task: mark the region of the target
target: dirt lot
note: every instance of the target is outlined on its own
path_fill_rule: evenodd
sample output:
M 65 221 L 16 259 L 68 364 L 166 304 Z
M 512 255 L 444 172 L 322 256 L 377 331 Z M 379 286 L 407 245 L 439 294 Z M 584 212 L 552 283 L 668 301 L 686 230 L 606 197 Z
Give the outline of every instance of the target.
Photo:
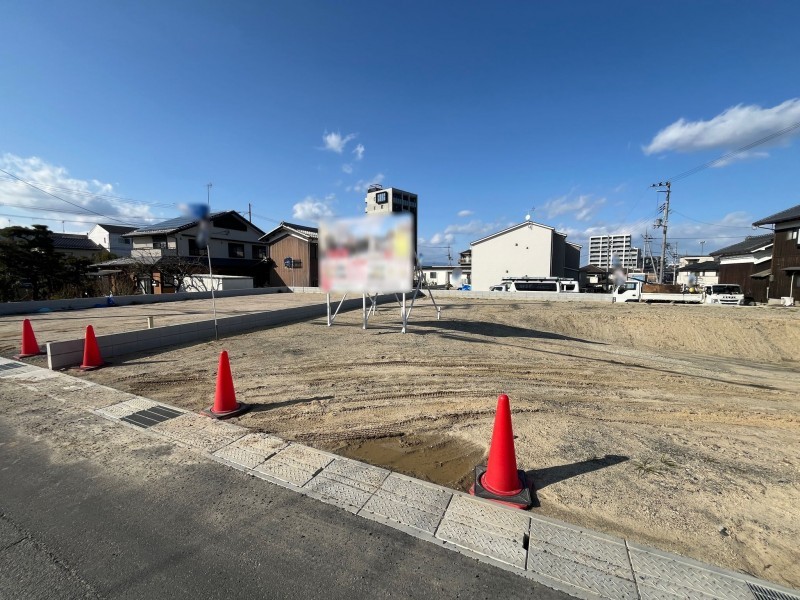
M 471 482 L 471 470 L 488 449 L 496 397 L 501 390 L 511 397 L 519 467 L 530 470 L 537 486 L 541 513 L 800 588 L 800 412 L 798 359 L 800 344 L 800 310 L 758 307 L 607 305 L 446 299 L 441 322 L 427 303 L 415 308 L 408 335 L 399 334 L 397 308 L 381 308 L 366 332 L 359 328 L 359 313 L 343 314 L 331 329 L 320 319 L 129 360 L 85 376 L 95 381 L 197 410 L 211 404 L 219 349 L 229 349 L 239 399 L 256 405 L 239 423 L 462 489 Z

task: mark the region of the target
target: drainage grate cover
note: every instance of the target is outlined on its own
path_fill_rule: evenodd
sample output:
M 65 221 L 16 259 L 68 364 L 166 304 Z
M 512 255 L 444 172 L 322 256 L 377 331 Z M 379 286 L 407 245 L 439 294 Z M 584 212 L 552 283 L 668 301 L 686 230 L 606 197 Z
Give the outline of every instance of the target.
M 28 365 L 17 363 L 10 362 L 12 363 L 8 363 L 0 364 L 0 371 L 4 371 L 23 367 Z
M 753 595 L 755 600 L 800 600 L 800 596 L 793 595 L 774 590 L 747 582 L 748 587 Z
M 144 428 L 147 428 L 158 423 L 180 416 L 182 413 L 160 405 L 157 405 L 150 408 L 137 411 L 129 415 L 123 417 L 119 420 Z

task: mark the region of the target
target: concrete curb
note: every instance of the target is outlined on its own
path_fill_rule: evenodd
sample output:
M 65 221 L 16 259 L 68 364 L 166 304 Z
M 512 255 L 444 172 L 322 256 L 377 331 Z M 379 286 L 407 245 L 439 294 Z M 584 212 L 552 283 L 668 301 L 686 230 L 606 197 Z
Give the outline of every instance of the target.
M 703 600 L 800 600 L 799 592 L 762 580 L 525 511 L 511 509 L 449 489 L 264 434 L 256 434 L 244 427 L 214 420 L 132 394 L 91 383 L 87 386 L 104 391 L 118 401 L 93 410 L 94 414 L 151 436 L 189 449 L 219 463 L 394 528 L 420 539 L 478 559 L 581 599 L 638 600 L 685 598 Z M 0 380 L 15 386 L 22 384 L 52 398 L 57 391 L 87 387 L 85 381 L 15 361 L 0 359 Z M 136 426 L 125 418 L 158 407 L 171 409 L 178 414 L 150 426 Z

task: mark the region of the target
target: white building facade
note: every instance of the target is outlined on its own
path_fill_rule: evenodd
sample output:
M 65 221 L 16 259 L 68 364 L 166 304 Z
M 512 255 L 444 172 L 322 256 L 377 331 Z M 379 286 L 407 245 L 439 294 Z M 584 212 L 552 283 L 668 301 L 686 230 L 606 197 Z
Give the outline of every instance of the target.
M 628 270 L 637 270 L 641 268 L 641 250 L 631 246 L 631 234 L 609 234 L 609 235 L 590 236 L 589 255 L 588 263 L 604 269 L 610 269 L 618 264 Z
M 134 231 L 135 227 L 99 223 L 94 226 L 88 234 L 88 238 L 103 248 L 119 257 L 127 257 L 131 256 L 132 243 L 130 238 L 124 237 L 124 234 Z
M 566 241 L 566 235 L 557 232 L 551 227 L 528 221 L 516 225 L 471 243 L 472 257 L 472 290 L 488 291 L 492 285 L 500 283 L 503 278 L 514 277 L 554 277 L 578 279 L 580 254 L 580 246 Z

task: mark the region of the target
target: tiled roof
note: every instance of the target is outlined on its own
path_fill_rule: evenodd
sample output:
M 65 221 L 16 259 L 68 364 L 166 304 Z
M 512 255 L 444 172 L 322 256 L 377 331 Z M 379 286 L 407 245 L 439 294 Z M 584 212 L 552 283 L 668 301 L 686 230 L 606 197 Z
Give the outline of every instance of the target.
M 51 237 L 53 241 L 53 248 L 59 250 L 85 250 L 99 252 L 104 249 L 89 239 L 87 235 L 75 234 L 69 234 L 51 233 Z
M 800 219 L 800 204 L 793 207 L 769 216 L 753 223 L 754 226 L 770 224 L 774 224 L 797 219 Z
M 318 229 L 314 227 L 305 226 L 282 221 L 279 225 L 272 230 L 268 232 L 259 239 L 259 241 L 263 241 L 281 230 L 287 230 L 292 231 L 310 240 L 318 239 Z
M 609 270 L 605 269 L 593 264 L 589 264 L 580 268 L 579 271 L 585 273 L 604 274 L 608 274 Z
M 748 236 L 742 241 L 732 245 L 727 246 L 710 253 L 711 256 L 729 256 L 741 254 L 747 254 L 772 243 L 773 233 L 757 236 Z

